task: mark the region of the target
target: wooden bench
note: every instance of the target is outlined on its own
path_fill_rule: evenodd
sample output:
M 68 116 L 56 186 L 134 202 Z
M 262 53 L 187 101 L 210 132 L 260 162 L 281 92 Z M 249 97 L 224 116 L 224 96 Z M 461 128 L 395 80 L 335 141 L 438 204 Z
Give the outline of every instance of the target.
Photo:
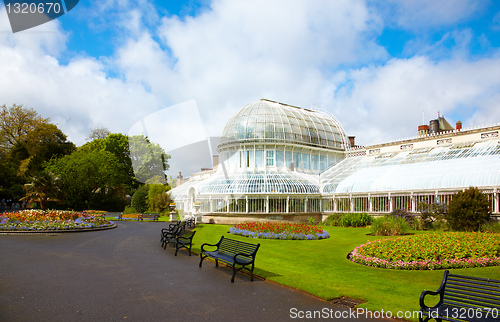
M 158 221 L 159 217 L 159 214 L 157 213 L 146 213 L 141 215 L 143 216 L 139 219 L 142 221 L 145 219 L 149 220 Z
M 133 219 L 138 220 L 142 220 L 142 214 L 120 214 L 114 219 L 121 220 L 131 220 Z
M 438 321 L 444 320 L 451 321 L 468 321 L 479 322 L 500 321 L 500 281 L 496 280 L 458 275 L 450 274 L 448 270 L 445 270 L 443 280 L 440 288 L 436 291 L 423 291 L 420 297 L 420 305 L 421 307 L 419 321 L 428 321 L 431 319 Z M 436 305 L 429 307 L 425 304 L 424 300 L 426 295 L 439 295 L 439 301 Z
M 175 256 L 177 256 L 178 249 L 185 248 L 189 251 L 189 256 L 191 256 L 191 253 L 192 241 L 196 231 L 184 231 L 182 232 L 176 236 L 175 245 L 176 249 Z
M 261 244 L 254 244 L 226 238 L 223 235 L 217 244 L 209 244 L 205 243 L 201 245 L 200 259 L 199 267 L 202 267 L 203 260 L 208 257 L 215 259 L 217 268 L 219 260 L 232 266 L 233 272 L 231 282 L 234 282 L 234 278 L 237 271 L 244 269 L 250 272 L 251 279 L 253 282 L 253 273 L 256 254 Z M 216 248 L 210 251 L 205 249 L 205 247 Z M 241 267 L 236 268 L 236 264 Z M 251 265 L 251 268 L 246 267 Z

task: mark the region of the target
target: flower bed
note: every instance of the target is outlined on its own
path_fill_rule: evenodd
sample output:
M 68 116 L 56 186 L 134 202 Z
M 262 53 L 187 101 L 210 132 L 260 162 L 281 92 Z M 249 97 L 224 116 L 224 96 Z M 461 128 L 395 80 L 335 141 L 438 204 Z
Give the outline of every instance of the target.
M 447 232 L 449 233 L 432 233 L 400 237 L 373 241 L 355 248 L 350 255 L 350 259 L 355 262 L 369 266 L 396 269 L 419 270 L 455 268 L 468 268 L 500 265 L 500 234 L 488 233 Z
M 57 211 L 51 210 L 47 211 L 37 210 L 25 210 L 17 212 L 7 212 L 0 215 L 3 218 L 0 222 L 0 231 L 27 231 L 72 230 L 91 229 L 109 227 L 113 225 L 113 223 L 105 219 L 99 214 L 95 215 L 91 213 L 87 213 L 70 211 Z
M 231 227 L 228 231 L 232 234 L 248 237 L 270 239 L 295 240 L 306 240 L 325 239 L 330 237 L 327 231 L 318 226 L 303 224 L 280 222 L 245 222 Z

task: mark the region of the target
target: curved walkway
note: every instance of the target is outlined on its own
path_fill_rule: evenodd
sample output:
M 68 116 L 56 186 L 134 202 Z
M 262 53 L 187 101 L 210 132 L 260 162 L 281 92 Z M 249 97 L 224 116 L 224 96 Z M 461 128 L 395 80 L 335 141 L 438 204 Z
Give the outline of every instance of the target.
M 257 279 L 251 282 L 248 276 L 240 273 L 236 275 L 235 283 L 230 283 L 231 270 L 224 267 L 215 268 L 214 262 L 205 262 L 202 269 L 198 268 L 199 258 L 194 255 L 189 257 L 184 249 L 175 258 L 173 248 L 162 249 L 160 245 L 160 230 L 167 224 L 160 222 L 117 222 L 117 229 L 69 234 L 33 235 L 0 235 L 0 321 L 237 321 L 284 321 L 297 320 L 301 314 L 321 313 L 321 318 L 315 320 L 366 321 L 364 315 L 343 319 L 334 317 L 349 316 L 349 309 L 327 303 L 303 293 Z

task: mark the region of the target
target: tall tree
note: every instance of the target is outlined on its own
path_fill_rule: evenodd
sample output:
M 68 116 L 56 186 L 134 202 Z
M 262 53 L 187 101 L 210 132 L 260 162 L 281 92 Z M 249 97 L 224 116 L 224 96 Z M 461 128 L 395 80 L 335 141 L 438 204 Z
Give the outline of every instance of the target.
M 165 171 L 168 170 L 169 166 L 167 162 L 171 155 L 167 155 L 163 149 L 159 144 L 151 142 L 146 136 L 129 136 L 129 143 L 130 155 L 135 176 L 137 180 L 143 183 L 147 182 L 148 180 L 159 176 L 162 178 L 166 179 Z
M 86 139 L 89 140 L 100 139 L 104 139 L 110 135 L 111 133 L 107 128 L 101 127 L 94 127 L 87 136 Z
M 113 153 L 101 150 L 94 150 L 86 148 L 81 148 L 70 155 L 67 155 L 59 159 L 55 159 L 51 160 L 47 168 L 60 178 L 64 194 L 67 207 L 80 210 L 85 209 L 120 210 L 126 205 L 124 183 L 127 179 L 123 167 Z
M 0 149 L 5 151 L 9 150 L 19 141 L 25 139 L 31 131 L 41 124 L 49 124 L 49 118 L 43 118 L 33 109 L 23 107 L 23 105 L 18 105 L 14 104 L 8 108 L 5 104 L 0 107 Z

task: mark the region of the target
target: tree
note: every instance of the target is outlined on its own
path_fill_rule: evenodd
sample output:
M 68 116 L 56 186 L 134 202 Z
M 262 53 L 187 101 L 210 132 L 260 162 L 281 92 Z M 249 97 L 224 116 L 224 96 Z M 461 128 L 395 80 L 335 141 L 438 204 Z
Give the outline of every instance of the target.
M 99 209 L 113 211 L 122 210 L 126 203 L 126 190 L 123 183 L 127 180 L 123 167 L 113 153 L 101 150 L 94 150 L 86 148 L 81 148 L 70 155 L 67 155 L 59 159 L 51 160 L 47 168 L 60 178 L 62 189 L 64 193 L 67 207 L 80 210 L 85 209 Z
M 460 231 L 479 231 L 481 227 L 486 221 L 490 219 L 490 203 L 486 195 L 482 193 L 478 188 L 471 187 L 454 195 L 449 205 L 449 210 L 445 217 L 448 223 L 453 230 Z
M 129 136 L 129 145 L 130 155 L 135 176 L 139 182 L 145 183 L 150 179 L 159 176 L 166 178 L 165 172 L 169 167 L 167 160 L 170 159 L 170 155 L 167 155 L 161 146 L 158 144 L 150 142 L 148 138 L 143 136 Z
M 48 201 L 60 201 L 61 191 L 59 184 L 59 178 L 55 177 L 54 174 L 48 171 L 43 171 L 36 176 L 30 177 L 30 182 L 24 185 L 24 189 L 26 190 L 26 195 L 21 199 L 23 200 L 39 202 L 41 210 L 46 210 L 48 207 Z
M 41 118 L 35 110 L 23 107 L 23 105 L 18 105 L 14 104 L 9 108 L 5 104 L 0 107 L 0 150 L 7 151 L 11 149 L 16 143 L 27 138 L 28 134 L 38 126 L 41 124 L 49 124 L 49 118 Z
M 26 138 L 17 142 L 11 150 L 12 160 L 19 164 L 18 174 L 22 175 L 33 176 L 38 172 L 42 171 L 45 162 L 53 158 L 57 158 L 72 153 L 76 148 L 72 142 L 67 141 L 67 136 L 55 125 L 42 123 L 37 126 L 27 134 Z
M 133 169 L 130 155 L 129 144 L 129 140 L 128 136 L 118 133 L 116 134 L 109 134 L 106 138 L 102 139 L 95 139 L 83 145 L 80 149 L 88 149 L 96 151 L 107 151 L 113 153 L 117 158 L 119 162 L 123 167 L 122 170 L 127 175 L 127 179 L 124 183 L 130 188 L 130 193 L 138 187 L 138 182 L 135 177 Z
M 111 133 L 107 128 L 101 127 L 96 127 L 92 129 L 86 138 L 87 140 L 102 139 L 106 139 Z

